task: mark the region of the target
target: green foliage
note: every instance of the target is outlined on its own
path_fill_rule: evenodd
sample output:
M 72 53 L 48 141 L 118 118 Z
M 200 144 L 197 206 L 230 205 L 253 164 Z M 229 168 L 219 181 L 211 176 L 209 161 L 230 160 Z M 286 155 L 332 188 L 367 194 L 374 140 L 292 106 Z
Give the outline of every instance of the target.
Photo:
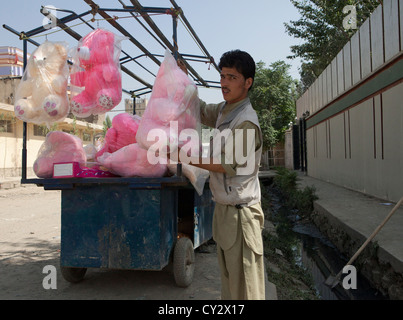
M 282 196 L 288 197 L 288 194 L 296 189 L 297 183 L 297 173 L 294 171 L 289 170 L 283 167 L 279 167 L 277 168 L 276 169 L 276 175 L 273 180 L 274 183 L 278 188 Z
M 10 126 L 12 128 L 16 123 L 16 119 L 14 115 L 15 114 L 4 113 L 0 113 L 0 132 L 7 132 L 10 130 Z
M 315 288 L 313 279 L 309 272 L 298 262 L 302 243 L 293 231 L 293 223 L 289 216 L 296 204 L 300 208 L 304 208 L 306 201 L 305 196 L 308 196 L 308 201 L 312 205 L 313 198 L 306 187 L 300 194 L 297 188 L 298 177 L 296 172 L 283 168 L 276 169 L 277 174 L 274 178 L 272 186 L 262 188 L 262 207 L 265 213 L 265 218 L 271 221 L 275 226 L 275 232 L 266 230 L 263 232 L 264 250 L 264 254 L 267 259 L 267 274 L 268 280 L 276 285 L 278 300 L 313 300 L 320 299 Z M 275 203 L 276 199 L 281 201 L 281 207 L 272 206 L 271 202 Z M 295 203 L 293 199 L 300 199 L 299 204 Z M 303 194 L 303 197 L 297 196 Z
M 313 201 L 319 198 L 315 195 L 316 188 L 312 186 L 313 187 L 305 187 L 305 188 L 301 190 L 297 189 L 292 195 L 289 201 L 290 202 L 290 206 L 295 208 L 297 209 L 299 214 L 302 215 L 309 215 L 313 210 Z
M 288 207 L 298 210 L 298 213 L 301 215 L 307 214 L 308 215 L 312 212 L 313 208 L 313 202 L 318 199 L 315 193 L 315 187 L 306 187 L 303 189 L 298 188 L 297 184 L 298 180 L 297 172 L 289 170 L 285 168 L 277 168 L 276 171 L 277 175 L 274 177 L 273 184 L 277 187 L 280 194 L 283 199 Z
M 256 110 L 259 119 L 259 123 L 262 131 L 263 141 L 263 145 L 265 150 L 269 149 L 269 148 L 274 146 L 278 140 L 277 135 L 278 137 L 278 133 L 277 131 L 274 127 L 272 117 L 273 119 L 273 115 L 269 110 L 265 109 L 263 110 Z
M 112 122 L 109 116 L 110 115 L 106 115 L 106 117 L 104 121 L 103 122 L 103 131 L 102 136 L 105 137 L 107 130 L 112 127 Z
M 77 120 L 76 116 L 73 116 L 72 127 L 71 132 L 70 130 L 70 134 L 77 136 L 79 135 L 79 132 L 77 126 Z
M 295 237 L 292 241 L 287 241 L 282 237 L 265 232 L 263 233 L 264 247 L 264 254 L 270 264 L 276 266 L 275 268 L 268 266 L 267 269 L 267 276 L 269 281 L 276 285 L 277 295 L 279 300 L 318 300 L 319 298 L 316 292 L 312 276 L 303 268 L 296 263 L 295 255 L 296 241 Z M 281 251 L 281 255 L 277 253 Z
M 344 20 L 348 14 L 343 12 L 343 8 L 348 5 L 355 5 L 357 16 L 357 29 L 364 22 L 380 3 L 378 0 L 346 0 L 342 1 L 338 0 L 290 0 L 302 16 L 299 20 L 285 23 L 285 27 L 288 34 L 298 39 L 301 44 L 297 45 L 291 46 L 291 51 L 293 55 L 287 58 L 302 58 L 302 65 L 300 71 L 302 86 L 302 92 L 306 90 L 331 62 L 337 54 L 349 40 L 352 35 L 356 32 L 356 28 L 345 29 L 343 25 Z
M 297 82 L 289 74 L 290 66 L 283 61 L 279 61 L 272 63 L 267 69 L 264 62 L 260 61 L 256 65 L 256 73 L 253 86 L 249 96 L 252 103 L 257 112 L 263 135 L 263 144 L 265 149 L 272 147 L 278 142 L 284 140 L 285 132 L 288 128 L 289 123 L 293 121 L 295 117 L 295 103 L 297 95 Z
M 262 184 L 261 193 L 261 203 L 262 209 L 265 215 L 265 219 L 271 220 L 272 216 L 271 218 L 270 204 L 272 200 L 271 194 L 270 193 L 264 184 Z

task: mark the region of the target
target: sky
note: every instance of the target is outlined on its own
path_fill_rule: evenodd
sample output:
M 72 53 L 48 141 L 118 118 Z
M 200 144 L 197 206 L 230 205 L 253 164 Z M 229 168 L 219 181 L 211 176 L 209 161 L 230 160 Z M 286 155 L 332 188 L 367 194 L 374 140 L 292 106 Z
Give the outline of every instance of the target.
M 299 79 L 298 69 L 300 65 L 299 59 L 291 60 L 286 57 L 291 55 L 290 46 L 300 44 L 300 40 L 289 36 L 285 30 L 284 23 L 299 19 L 299 13 L 289 0 L 252 0 L 248 1 L 236 0 L 176 0 L 177 5 L 182 8 L 185 16 L 208 51 L 217 63 L 224 52 L 234 49 L 239 49 L 249 52 L 256 62 L 263 61 L 268 68 L 275 61 L 282 60 L 291 65 L 290 74 L 294 79 Z M 10 6 L 0 11 L 0 46 L 13 46 L 22 49 L 22 41 L 14 34 L 3 28 L 4 23 L 19 32 L 32 30 L 48 22 L 40 12 L 41 6 L 51 6 L 62 9 L 71 10 L 79 14 L 87 11 L 91 8 L 82 0 L 63 1 L 59 0 L 14 0 Z M 127 13 L 113 13 L 109 14 L 119 16 L 118 22 L 153 54 L 163 55 L 165 51 L 140 25 L 134 18 Z M 203 55 L 201 50 L 184 27 L 181 21 L 178 21 L 178 40 L 179 52 L 188 54 Z M 66 41 L 70 47 L 77 46 L 77 41 L 59 28 L 53 28 L 32 39 L 39 43 L 46 41 Z M 194 69 L 205 79 L 219 82 L 219 74 L 215 68 L 203 62 L 189 62 Z M 150 15 L 156 24 L 170 41 L 172 38 L 172 17 L 168 15 Z M 208 103 L 217 103 L 223 101 L 220 89 L 211 89 L 199 88 L 199 97 Z M 155 77 L 131 61 L 125 66 L 143 79 L 153 84 Z M 130 7 L 131 0 L 94 0 L 101 8 L 122 8 L 121 2 Z M 157 7 L 170 8 L 173 4 L 168 0 L 138 0 L 145 7 Z M 123 73 L 122 83 L 123 88 L 130 91 L 144 86 Z M 134 57 L 143 53 L 128 39 L 122 41 L 122 49 Z M 69 27 L 83 36 L 92 30 L 78 20 L 68 23 Z M 98 14 L 95 22 L 89 22 L 92 26 L 106 29 L 117 33 L 113 27 Z M 155 75 L 158 70 L 158 66 L 148 58 L 141 58 L 137 60 L 145 66 Z M 125 108 L 121 102 L 110 115 L 112 116 Z M 59 18 L 65 17 L 68 13 L 58 11 L 55 15 Z M 37 48 L 29 43 L 27 51 L 32 52 Z M 86 15 L 83 19 L 90 20 L 93 15 Z M 128 94 L 123 94 L 123 98 L 130 98 Z

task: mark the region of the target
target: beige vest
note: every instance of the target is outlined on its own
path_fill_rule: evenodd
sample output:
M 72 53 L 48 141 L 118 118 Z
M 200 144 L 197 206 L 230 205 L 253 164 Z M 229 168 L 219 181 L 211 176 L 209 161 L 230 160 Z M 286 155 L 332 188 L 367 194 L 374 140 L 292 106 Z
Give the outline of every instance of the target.
M 210 172 L 210 186 L 214 201 L 223 205 L 242 206 L 250 206 L 260 202 L 261 198 L 260 186 L 258 174 L 262 151 L 262 142 L 259 149 L 255 152 L 255 142 L 253 138 L 253 145 L 247 146 L 250 151 L 246 156 L 246 168 L 237 168 L 237 176 L 229 176 L 224 173 Z M 229 143 L 228 139 L 233 139 L 235 146 L 242 150 L 238 143 L 242 140 L 235 139 L 235 128 L 245 121 L 249 121 L 256 125 L 259 129 L 260 142 L 263 141 L 259 123 L 257 115 L 250 102 L 249 97 L 232 111 L 223 119 L 220 113 L 217 119 L 215 133 L 212 139 L 227 129 L 227 133 L 233 132 L 227 138 L 226 143 L 222 145 L 221 150 L 212 150 L 213 157 L 225 151 L 225 146 Z M 233 161 L 236 161 L 235 156 Z

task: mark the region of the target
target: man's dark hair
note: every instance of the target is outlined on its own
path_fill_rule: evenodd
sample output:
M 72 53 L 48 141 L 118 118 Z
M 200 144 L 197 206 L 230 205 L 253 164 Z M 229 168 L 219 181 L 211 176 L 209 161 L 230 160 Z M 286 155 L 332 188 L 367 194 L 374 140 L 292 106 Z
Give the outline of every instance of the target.
M 220 71 L 223 67 L 232 68 L 236 68 L 237 71 L 243 75 L 245 79 L 252 78 L 254 81 L 256 67 L 253 58 L 246 52 L 237 49 L 235 50 L 229 51 L 223 54 L 220 60 L 219 65 Z M 253 87 L 251 86 L 249 90 Z

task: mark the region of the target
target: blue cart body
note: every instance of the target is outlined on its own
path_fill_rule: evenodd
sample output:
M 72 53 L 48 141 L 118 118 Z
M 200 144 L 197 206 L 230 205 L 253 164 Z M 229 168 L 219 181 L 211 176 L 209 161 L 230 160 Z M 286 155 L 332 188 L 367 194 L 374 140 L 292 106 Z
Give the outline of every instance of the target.
M 195 248 L 212 238 L 212 219 L 214 207 L 208 186 L 204 188 L 203 196 L 198 195 L 189 183 L 180 185 L 161 182 L 152 184 L 92 183 L 76 183 L 72 188 L 62 188 L 61 259 L 61 266 L 84 268 L 103 268 L 149 270 L 160 270 L 168 264 L 178 236 L 188 236 L 192 241 Z

